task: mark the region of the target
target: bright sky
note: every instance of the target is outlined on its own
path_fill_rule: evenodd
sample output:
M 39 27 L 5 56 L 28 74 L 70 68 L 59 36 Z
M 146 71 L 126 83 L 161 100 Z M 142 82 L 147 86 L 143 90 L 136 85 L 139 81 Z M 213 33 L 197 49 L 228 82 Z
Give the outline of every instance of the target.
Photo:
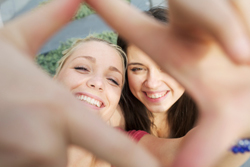
M 1 14 L 0 12 L 0 27 L 4 26 L 3 25 Z

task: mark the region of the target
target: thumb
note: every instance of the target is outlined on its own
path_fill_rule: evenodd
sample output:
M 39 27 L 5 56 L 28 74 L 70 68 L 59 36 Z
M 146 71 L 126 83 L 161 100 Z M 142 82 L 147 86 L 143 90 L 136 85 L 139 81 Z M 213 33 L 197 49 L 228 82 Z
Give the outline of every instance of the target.
M 232 121 L 235 121 L 236 117 L 230 119 L 229 116 L 219 116 L 215 114 L 210 114 L 210 116 L 202 117 L 200 120 L 199 125 L 185 136 L 185 140 L 181 149 L 174 162 L 173 167 L 183 167 L 181 166 L 190 167 L 207 167 L 214 166 L 227 151 L 230 151 L 230 149 L 236 142 L 243 127 L 239 124 L 233 124 Z
M 211 1 L 204 0 L 195 0 L 195 2 L 190 3 L 184 0 L 169 0 L 169 3 L 171 15 L 171 20 L 174 25 L 174 29 L 180 29 L 185 32 L 187 29 L 196 30 L 200 30 L 206 34 L 213 37 L 217 41 L 232 60 L 238 63 L 250 63 L 250 47 L 249 49 L 250 42 L 249 33 L 247 35 L 246 26 L 240 17 L 238 13 L 233 4 L 228 1 L 219 0 L 209 0 Z M 201 36 L 198 32 L 198 38 L 201 38 Z M 190 32 L 186 32 L 186 34 L 190 34 Z
M 19 49 L 24 51 L 30 55 L 35 55 L 46 40 L 68 22 L 70 21 L 76 12 L 82 0 L 53 0 L 53 1 L 30 12 L 20 17 L 6 25 L 1 31 L 2 35 L 4 36 L 11 42 Z
M 153 157 L 145 150 L 135 143 L 121 132 L 109 126 L 99 118 L 93 114 L 94 111 L 91 112 L 91 109 L 81 106 L 72 99 L 71 104 L 65 107 L 65 113 L 67 121 L 67 133 L 69 137 L 71 143 L 82 147 L 88 150 L 93 153 L 98 157 L 109 162 L 115 166 L 126 167 L 137 167 L 141 166 L 146 167 L 158 167 L 159 165 L 158 161 Z

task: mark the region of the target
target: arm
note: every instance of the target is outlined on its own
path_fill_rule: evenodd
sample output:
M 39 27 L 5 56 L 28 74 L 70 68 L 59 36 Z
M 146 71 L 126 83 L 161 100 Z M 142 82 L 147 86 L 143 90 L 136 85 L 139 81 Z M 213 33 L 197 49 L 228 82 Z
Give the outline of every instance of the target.
M 54 34 L 58 31 L 72 19 L 80 5 L 83 0 L 76 0 L 72 1 L 64 0 L 61 1 L 57 0 L 53 0 L 45 5 L 39 7 L 30 12 L 23 15 L 6 24 L 4 29 L 0 30 L 2 35 L 6 36 L 6 40 L 8 40 L 17 48 L 22 51 L 26 53 L 26 56 L 30 56 L 33 60 L 42 45 Z
M 56 19 L 51 23 L 49 16 L 54 16 L 60 13 L 68 19 L 80 1 L 62 0 L 56 1 L 13 22 L 0 30 L 0 46 L 1 50 L 0 61 L 0 78 L 1 76 L 0 88 L 0 166 L 9 167 L 43 166 L 50 167 L 54 167 L 65 166 L 67 162 L 66 152 L 69 144 L 74 144 L 83 147 L 92 152 L 101 158 L 108 161 L 117 166 L 159 166 L 158 162 L 142 149 L 128 139 L 127 137 L 108 126 L 90 111 L 82 107 L 72 94 L 56 83 L 47 75 L 36 66 L 28 57 L 34 57 L 34 55 L 45 40 L 57 29 L 63 24 L 61 19 Z M 45 16 L 41 15 L 41 10 L 48 12 Z M 36 23 L 44 28 L 37 27 Z M 53 6 L 58 3 L 59 7 Z M 39 31 L 37 35 L 33 33 Z M 45 36 L 40 36 L 39 33 Z
M 249 11 L 246 6 L 250 3 L 244 0 L 238 1 L 234 0 L 230 1 L 216 0 L 193 0 L 192 3 L 184 0 L 169 0 L 169 5 L 171 16 L 170 15 L 171 24 L 175 30 L 183 34 L 204 40 L 210 40 L 212 38 L 218 42 L 223 49 L 231 59 L 238 63 L 250 63 L 250 48 L 248 47 L 250 44 L 250 37 L 246 28 L 249 24 L 247 21 L 247 12 Z M 245 13 L 245 15 L 238 15 L 241 12 Z M 238 10 L 236 9 L 240 9 L 240 12 Z
M 171 33 L 176 32 L 186 36 L 193 37 L 206 41 L 212 38 L 216 40 L 221 46 L 230 58 L 236 62 L 241 63 L 250 63 L 250 50 L 248 46 L 250 45 L 250 37 L 246 27 L 249 27 L 249 22 L 247 18 L 249 11 L 247 8 L 249 1 L 243 0 L 238 1 L 236 0 L 229 1 L 217 0 L 193 0 L 192 3 L 185 0 L 168 0 L 168 5 L 170 9 Z M 134 43 L 143 50 L 148 52 L 153 49 L 150 45 L 154 46 L 153 42 L 141 40 L 148 37 L 151 39 L 155 39 L 152 37 L 159 37 L 159 39 L 168 36 L 167 31 L 168 31 L 158 25 L 158 26 L 141 14 L 130 6 L 121 1 L 110 0 L 103 2 L 100 0 L 86 0 L 103 18 L 127 40 Z M 134 30 L 139 30 L 137 31 L 126 31 L 127 27 Z M 143 36 L 144 32 L 148 32 L 148 36 Z M 158 30 L 153 32 L 149 30 L 153 29 Z M 112 12 L 107 10 L 112 8 Z M 239 15 L 239 13 L 243 13 L 243 15 Z M 150 46 L 150 50 L 146 48 Z M 115 17 L 118 20 L 114 21 Z M 164 37 L 160 36 L 161 33 Z M 240 8 L 240 11 L 236 10 Z M 115 12 L 116 16 L 113 16 Z M 171 50 L 171 47 L 167 48 Z M 143 30 L 143 32 L 139 31 Z
M 140 145 L 144 147 L 158 159 L 164 167 L 171 167 L 171 166 L 179 148 L 182 140 L 182 138 L 174 139 L 172 139 L 158 138 L 152 135 L 148 134 L 144 136 L 143 136 L 139 142 L 138 141 L 139 145 Z
M 146 53 L 163 68 L 167 72 L 176 78 L 186 89 L 196 101 L 200 109 L 200 116 L 199 124 L 200 128 L 189 137 L 187 139 L 181 150 L 178 154 L 173 166 L 177 167 L 184 166 L 189 167 L 212 166 L 220 159 L 224 152 L 233 143 L 244 134 L 249 132 L 250 106 L 248 102 L 250 98 L 250 80 L 248 76 L 250 72 L 249 66 L 240 66 L 235 64 L 228 58 L 217 44 L 211 37 L 203 39 L 196 36 L 188 36 L 184 33 L 176 30 L 174 25 L 170 23 L 168 26 L 153 20 L 134 8 L 121 1 L 115 0 L 106 0 L 105 2 L 100 0 L 88 0 L 87 2 L 117 31 L 128 41 L 135 44 Z M 247 17 L 245 9 L 239 8 L 239 10 L 235 10 L 237 15 L 242 12 L 242 17 L 246 24 L 242 25 L 249 25 L 250 20 Z M 235 1 L 236 5 L 242 3 L 243 1 Z M 246 26 L 237 30 L 244 29 L 247 31 Z M 210 149 L 214 147 L 218 148 L 216 150 Z M 238 34 L 240 38 L 243 36 Z M 113 12 L 117 13 L 114 16 Z M 230 26 L 225 28 L 230 29 Z M 246 3 L 250 1 L 244 1 Z
M 10 167 L 17 166 L 40 165 L 57 167 L 66 165 L 66 149 L 69 143 L 83 147 L 97 155 L 97 156 L 110 162 L 118 166 L 158 166 L 157 162 L 140 148 L 124 136 L 108 126 L 89 111 L 83 108 L 73 96 L 61 86 L 52 81 L 50 77 L 40 70 L 27 56 L 7 42 L 1 39 L 0 43 L 1 49 L 0 63 L 1 73 L 1 93 L 0 97 L 1 101 L 0 120 L 0 139 L 1 147 L 0 166 Z M 12 159 L 14 156 L 19 158 Z
M 140 145 L 144 147 L 158 159 L 164 167 L 171 167 L 172 164 L 183 142 L 185 142 L 185 138 L 191 135 L 196 128 L 192 129 L 187 135 L 181 138 L 170 138 L 172 139 L 159 138 L 149 134 L 143 136 L 139 142 L 138 141 L 139 145 Z M 213 167 L 238 167 L 242 165 L 249 159 L 250 155 L 250 153 L 240 154 L 234 154 L 228 149 L 223 155 L 216 165 L 213 165 Z M 216 152 L 216 148 L 212 148 L 215 149 Z M 198 154 L 197 157 L 198 159 Z

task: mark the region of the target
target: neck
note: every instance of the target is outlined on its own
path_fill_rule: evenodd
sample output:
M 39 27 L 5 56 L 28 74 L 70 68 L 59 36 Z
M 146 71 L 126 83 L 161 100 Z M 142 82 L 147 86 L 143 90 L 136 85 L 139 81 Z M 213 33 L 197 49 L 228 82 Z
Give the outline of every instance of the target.
M 155 126 L 151 128 L 152 133 L 157 137 L 162 138 L 168 138 L 170 132 L 169 130 L 169 126 L 167 120 L 167 113 L 163 112 L 165 113 L 153 113 L 153 117 L 152 120 Z
M 118 106 L 116 110 L 108 121 L 108 124 L 113 127 L 118 127 L 124 129 L 125 129 L 125 121 L 124 117 L 122 113 L 122 111 L 119 105 Z

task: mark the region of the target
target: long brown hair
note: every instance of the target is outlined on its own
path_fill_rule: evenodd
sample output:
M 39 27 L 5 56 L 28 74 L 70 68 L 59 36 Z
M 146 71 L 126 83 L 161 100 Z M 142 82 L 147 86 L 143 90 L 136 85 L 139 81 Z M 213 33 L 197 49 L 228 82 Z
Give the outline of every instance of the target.
M 170 108 L 167 113 L 167 121 L 170 128 L 170 133 L 169 137 L 176 138 L 184 136 L 188 131 L 194 127 L 198 116 L 198 111 L 196 105 L 189 95 L 185 92 Z M 122 93 L 126 101 L 123 98 L 119 103 L 123 111 L 125 119 L 125 128 L 127 131 L 132 130 L 143 130 L 151 134 L 151 128 L 155 125 L 151 120 L 152 116 L 153 117 L 152 113 L 147 110 L 143 103 L 140 102 L 131 92 L 129 87 L 128 82 L 126 82 Z M 166 8 L 162 7 L 155 7 L 145 12 L 145 13 L 163 22 L 168 22 L 168 17 L 167 19 L 168 12 Z M 126 53 L 127 51 L 128 43 L 119 36 L 117 41 L 117 45 L 121 47 Z M 128 81 L 127 71 L 124 80 Z

